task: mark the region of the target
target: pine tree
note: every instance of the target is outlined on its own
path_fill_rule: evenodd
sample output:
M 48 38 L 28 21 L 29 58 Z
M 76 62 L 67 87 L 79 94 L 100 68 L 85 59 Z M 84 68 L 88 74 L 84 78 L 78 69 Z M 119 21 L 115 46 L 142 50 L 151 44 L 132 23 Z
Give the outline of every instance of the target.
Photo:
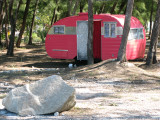
M 118 53 L 118 55 L 117 60 L 121 62 L 126 62 L 127 61 L 126 56 L 126 48 L 128 37 L 128 36 L 130 29 L 130 22 L 132 14 L 134 2 L 134 0 L 128 0 L 126 13 L 125 17 L 125 21 L 124 25 L 123 34 L 120 47 Z

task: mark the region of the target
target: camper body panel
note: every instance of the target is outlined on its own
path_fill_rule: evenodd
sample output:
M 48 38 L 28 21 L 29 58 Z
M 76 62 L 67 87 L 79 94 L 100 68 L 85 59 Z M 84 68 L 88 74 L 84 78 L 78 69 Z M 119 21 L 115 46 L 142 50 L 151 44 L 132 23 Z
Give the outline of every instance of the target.
M 45 44 L 47 52 L 50 57 L 60 59 L 72 59 L 77 55 L 76 42 L 76 35 L 47 35 L 46 40 L 46 46 Z

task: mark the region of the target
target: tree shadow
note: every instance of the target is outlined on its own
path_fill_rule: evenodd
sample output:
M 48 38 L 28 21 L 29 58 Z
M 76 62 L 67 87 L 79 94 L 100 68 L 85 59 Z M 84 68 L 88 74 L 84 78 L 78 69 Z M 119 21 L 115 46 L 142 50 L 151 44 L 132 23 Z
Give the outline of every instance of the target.
M 71 62 L 67 62 L 63 61 L 65 62 L 40 62 L 31 64 L 23 65 L 23 67 L 30 67 L 43 68 L 65 68 L 69 66 L 67 65 Z
M 87 100 L 101 97 L 110 97 L 111 95 L 111 93 L 77 93 L 76 95 L 76 99 L 81 100 Z

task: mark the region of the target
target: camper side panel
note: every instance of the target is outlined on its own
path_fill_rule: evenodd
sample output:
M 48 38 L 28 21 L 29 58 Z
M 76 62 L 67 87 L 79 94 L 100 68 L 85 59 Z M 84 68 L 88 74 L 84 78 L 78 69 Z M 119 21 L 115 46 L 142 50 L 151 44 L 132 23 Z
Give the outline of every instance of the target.
M 46 49 L 49 56 L 53 58 L 60 59 L 73 59 L 76 55 L 77 51 L 76 50 L 76 36 L 74 35 L 47 35 L 46 40 Z
M 108 17 L 103 18 L 102 27 L 102 60 L 110 59 L 114 59 L 117 58 L 119 49 L 120 46 L 123 33 L 123 27 L 124 27 L 122 23 L 124 23 L 124 16 L 120 15 L 115 15 L 116 18 L 114 18 L 114 14 L 112 17 L 111 15 L 107 18 Z M 133 34 L 133 39 L 128 39 L 126 49 L 126 56 L 128 60 L 134 60 L 132 59 L 142 58 L 144 57 L 146 42 L 145 30 L 144 30 L 143 26 L 137 18 L 133 17 L 131 19 L 131 28 L 130 32 L 132 33 L 132 29 L 133 31 L 137 30 L 137 33 L 135 34 Z
M 101 37 L 102 43 L 101 41 L 102 51 L 101 49 L 102 56 L 101 58 L 102 60 L 111 59 L 117 58 L 118 52 L 120 45 L 122 36 L 122 32 L 123 30 L 121 25 L 119 21 L 113 17 L 109 15 L 109 16 L 104 17 L 102 23 L 102 39 Z
M 139 58 L 144 58 L 144 57 L 146 42 L 145 30 L 143 26 L 139 20 L 137 18 L 133 17 L 131 19 L 131 26 L 130 33 L 129 33 L 127 45 L 126 50 L 126 56 L 128 60 L 131 60 Z
M 50 57 L 57 59 L 74 59 L 77 55 L 77 31 L 76 33 L 77 20 L 87 20 L 88 18 L 86 17 L 89 17 L 84 15 L 82 16 L 73 16 L 62 19 L 53 24 L 48 33 L 46 37 L 45 45 L 46 49 L 47 52 Z
M 142 29 L 143 31 L 140 36 L 140 32 L 138 31 L 137 34 L 138 38 L 136 39 L 134 39 L 128 40 L 126 50 L 126 55 L 127 59 L 131 60 L 139 58 L 144 58 L 146 43 L 146 37 L 144 28 L 139 28 L 137 29 L 139 30 Z M 133 30 L 132 28 L 131 31 Z M 143 36 L 142 34 L 143 32 Z

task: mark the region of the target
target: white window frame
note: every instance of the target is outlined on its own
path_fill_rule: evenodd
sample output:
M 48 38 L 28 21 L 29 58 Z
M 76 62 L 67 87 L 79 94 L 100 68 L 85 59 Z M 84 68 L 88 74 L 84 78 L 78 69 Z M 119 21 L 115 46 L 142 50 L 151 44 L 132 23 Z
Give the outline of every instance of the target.
M 61 35 L 65 34 L 65 25 L 55 25 L 54 27 L 53 25 L 53 30 L 54 34 L 59 34 L 57 35 L 61 34 Z M 55 28 L 57 27 L 63 27 L 64 29 L 64 33 L 59 33 L 59 30 L 58 33 L 55 33 Z
M 117 36 L 117 22 L 104 22 L 104 36 L 106 38 L 116 38 Z M 111 36 L 111 25 L 114 24 L 115 26 L 115 36 Z M 109 24 L 109 36 L 106 36 L 106 32 L 105 31 L 106 31 L 105 26 L 107 24 Z

